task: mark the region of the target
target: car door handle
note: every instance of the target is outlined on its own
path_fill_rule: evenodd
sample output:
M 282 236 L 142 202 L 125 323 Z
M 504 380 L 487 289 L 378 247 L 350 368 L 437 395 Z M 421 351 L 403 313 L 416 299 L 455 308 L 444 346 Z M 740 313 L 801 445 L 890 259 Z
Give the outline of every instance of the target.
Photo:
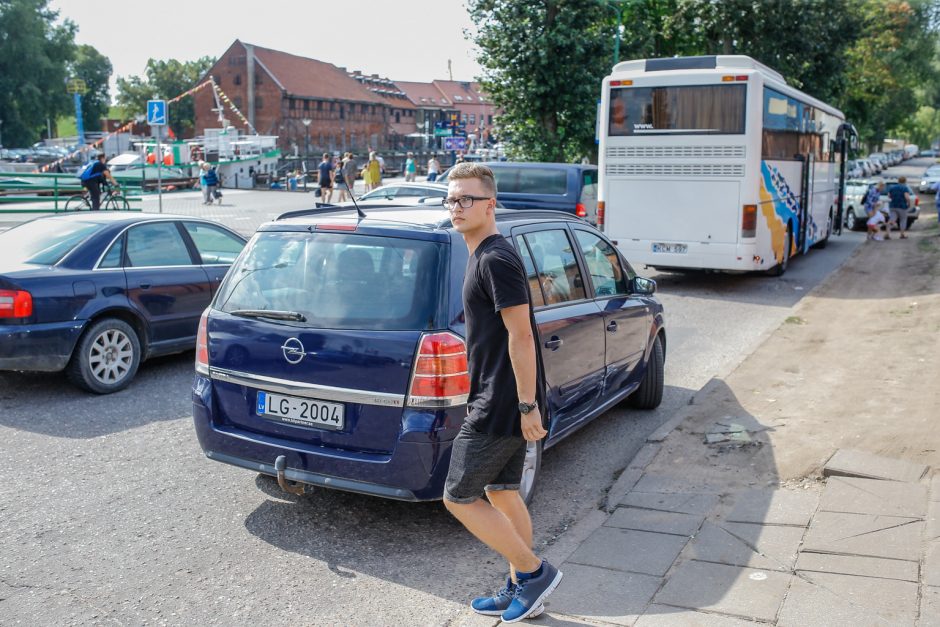
M 612 321 L 608 323 L 607 327 L 607 331 L 612 332 L 616 332 L 618 328 L 618 325 L 616 321 Z
M 150 289 L 152 285 L 151 283 L 141 283 L 139 286 L 141 289 L 146 290 Z
M 544 343 L 544 347 L 552 350 L 556 350 L 563 344 L 563 340 L 554 335 L 552 338 Z

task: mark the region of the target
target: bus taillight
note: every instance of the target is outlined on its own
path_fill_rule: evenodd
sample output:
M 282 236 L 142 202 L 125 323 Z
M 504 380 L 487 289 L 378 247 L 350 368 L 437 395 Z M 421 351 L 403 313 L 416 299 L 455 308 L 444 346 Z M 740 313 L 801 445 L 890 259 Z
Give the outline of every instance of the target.
M 742 237 L 756 237 L 757 211 L 757 205 L 750 204 L 743 206 L 742 221 L 741 233 Z
M 596 221 L 596 225 L 599 230 L 603 231 L 605 214 L 605 201 L 598 201 L 597 204 Z

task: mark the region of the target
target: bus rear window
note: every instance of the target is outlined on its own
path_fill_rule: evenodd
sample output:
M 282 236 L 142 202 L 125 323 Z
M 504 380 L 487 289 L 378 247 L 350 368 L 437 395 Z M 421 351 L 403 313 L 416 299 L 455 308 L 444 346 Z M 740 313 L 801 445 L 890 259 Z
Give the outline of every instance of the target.
M 746 85 L 731 84 L 657 87 L 632 87 L 611 89 L 608 132 L 610 136 L 706 134 L 743 134 L 745 130 Z

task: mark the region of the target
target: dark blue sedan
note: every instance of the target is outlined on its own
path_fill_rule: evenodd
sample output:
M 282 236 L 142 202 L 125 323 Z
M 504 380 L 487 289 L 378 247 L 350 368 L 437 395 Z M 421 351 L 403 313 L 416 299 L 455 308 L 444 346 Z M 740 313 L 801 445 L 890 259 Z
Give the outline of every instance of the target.
M 288 490 L 302 490 L 295 482 L 404 500 L 441 499 L 452 442 L 464 419 L 469 385 L 461 288 L 468 259 L 467 247 L 444 209 L 363 207 L 368 217 L 358 219 L 355 209 L 329 208 L 299 212 L 262 226 L 230 273 L 200 323 L 193 394 L 196 434 L 208 458 L 274 476 Z M 497 210 L 497 227 L 519 250 L 527 269 L 546 384 L 548 435 L 543 447 L 550 447 L 620 402 L 627 401 L 640 408 L 654 408 L 661 402 L 666 341 L 662 306 L 653 295 L 654 281 L 638 277 L 607 238 L 587 223 L 563 212 Z M 543 442 L 529 444 L 521 493 L 529 499 L 540 468 Z
M 213 297 L 224 276 L 247 242 L 242 236 L 216 223 L 190 217 L 120 212 L 85 212 L 34 219 L 0 234 L 0 370 L 65 371 L 72 382 L 94 393 L 110 393 L 125 388 L 132 380 L 142 359 L 194 349 L 199 316 Z

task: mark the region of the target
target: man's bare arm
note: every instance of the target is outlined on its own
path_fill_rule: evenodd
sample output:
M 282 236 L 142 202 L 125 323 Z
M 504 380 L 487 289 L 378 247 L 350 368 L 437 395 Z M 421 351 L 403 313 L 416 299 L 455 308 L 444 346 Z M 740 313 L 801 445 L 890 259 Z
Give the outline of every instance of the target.
M 502 309 L 500 313 L 509 337 L 509 354 L 516 380 L 518 399 L 523 402 L 531 403 L 536 401 L 536 382 L 537 376 L 536 345 L 531 324 L 529 305 L 523 304 Z M 540 412 L 537 406 L 532 412 L 521 416 L 523 437 L 529 441 L 536 441 L 548 435 L 543 426 Z

